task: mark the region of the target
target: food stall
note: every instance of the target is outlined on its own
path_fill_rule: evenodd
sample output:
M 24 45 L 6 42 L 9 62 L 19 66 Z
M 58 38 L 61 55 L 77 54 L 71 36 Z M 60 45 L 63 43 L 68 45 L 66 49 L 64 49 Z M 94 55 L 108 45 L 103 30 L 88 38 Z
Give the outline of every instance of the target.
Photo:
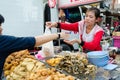
M 117 56 L 115 60 L 117 61 L 117 68 L 115 68 L 113 69 L 114 66 L 109 65 L 108 68 L 109 70 L 102 68 L 104 67 L 99 67 L 90 63 L 88 59 L 85 56 L 78 52 L 74 53 L 75 52 L 69 52 L 63 51 L 54 57 L 46 57 L 43 59 L 39 60 L 34 57 L 36 56 L 31 56 L 28 50 L 23 50 L 21 51 L 15 52 L 10 55 L 6 60 L 4 67 L 4 74 L 6 79 L 2 79 L 5 80 L 47 80 L 62 80 L 60 79 L 69 80 L 120 80 L 120 56 Z
M 11 54 L 6 60 L 4 67 L 4 73 L 6 80 L 62 80 L 60 79 L 65 80 L 120 80 L 120 62 L 117 62 L 117 68 L 112 68 L 114 67 L 113 64 L 111 69 L 111 66 L 106 66 L 110 69 L 108 70 L 103 68 L 103 66 L 101 67 L 96 66 L 89 62 L 88 57 L 79 52 L 65 52 L 57 53 L 57 55 L 53 56 L 46 57 L 38 59 L 38 57 L 36 60 L 36 57 L 31 55 L 30 54 L 28 50 L 23 50 Z M 118 61 L 120 61 L 120 58 L 118 57 L 115 59 Z M 96 2 L 98 0 L 86 0 L 87 1 L 94 1 Z M 72 0 L 70 1 L 74 1 L 78 2 L 79 0 Z M 84 2 L 85 0 L 81 0 L 82 1 Z M 59 0 L 61 1 L 63 0 Z M 108 55 L 107 56 L 108 58 Z

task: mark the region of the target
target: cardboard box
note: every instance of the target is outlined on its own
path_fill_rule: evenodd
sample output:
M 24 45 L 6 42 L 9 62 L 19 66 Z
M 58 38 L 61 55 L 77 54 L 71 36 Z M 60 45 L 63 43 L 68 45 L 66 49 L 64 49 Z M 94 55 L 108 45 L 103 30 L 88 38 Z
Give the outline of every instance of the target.
M 114 32 L 113 31 L 112 36 L 120 36 L 120 32 Z

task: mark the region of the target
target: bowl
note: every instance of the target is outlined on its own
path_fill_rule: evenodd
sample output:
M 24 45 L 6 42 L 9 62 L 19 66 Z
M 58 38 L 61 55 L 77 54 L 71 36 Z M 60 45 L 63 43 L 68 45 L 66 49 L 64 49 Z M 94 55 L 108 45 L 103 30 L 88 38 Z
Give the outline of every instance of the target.
M 93 52 L 88 52 L 87 55 L 88 60 L 90 63 L 95 65 L 99 67 L 102 67 L 108 64 L 109 58 L 109 52 L 107 51 L 91 51 Z

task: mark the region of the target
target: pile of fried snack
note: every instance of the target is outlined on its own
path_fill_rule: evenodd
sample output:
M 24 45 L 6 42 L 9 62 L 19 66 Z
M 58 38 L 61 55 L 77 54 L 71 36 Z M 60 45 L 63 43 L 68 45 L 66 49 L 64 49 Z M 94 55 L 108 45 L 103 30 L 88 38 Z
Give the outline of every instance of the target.
M 64 71 L 68 73 L 69 73 L 69 74 L 74 76 L 74 75 L 79 77 L 83 77 L 84 75 L 85 78 L 89 78 L 86 76 L 90 76 L 95 77 L 97 67 L 93 65 L 88 62 L 87 57 L 86 59 L 83 55 L 79 54 L 71 53 L 73 54 L 65 53 L 63 57 L 63 55 L 58 57 L 56 57 L 46 60 L 46 61 L 49 65 L 53 66 L 62 71 Z
M 8 57 L 5 62 L 4 67 L 4 74 L 6 78 L 6 80 L 75 80 L 73 76 L 68 76 L 59 72 L 52 68 L 46 68 L 46 66 L 44 65 L 45 64 L 35 59 L 34 56 L 30 55 L 29 51 L 27 50 L 23 50 L 21 51 L 15 52 L 8 56 Z

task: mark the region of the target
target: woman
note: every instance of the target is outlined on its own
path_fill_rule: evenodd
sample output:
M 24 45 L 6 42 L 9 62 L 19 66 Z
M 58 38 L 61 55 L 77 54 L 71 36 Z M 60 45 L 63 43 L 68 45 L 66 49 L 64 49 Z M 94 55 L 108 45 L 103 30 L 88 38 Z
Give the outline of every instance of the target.
M 3 68 L 5 60 L 7 57 L 7 56 L 16 51 L 27 49 L 33 48 L 34 47 L 39 46 L 45 43 L 58 38 L 64 38 L 64 39 L 70 36 L 69 35 L 69 34 L 64 33 L 52 34 L 40 36 L 30 37 L 17 37 L 6 35 L 2 35 L 2 29 L 3 31 L 2 26 L 3 21 L 4 23 L 4 18 L 1 14 L 0 17 L 0 76 L 1 78 Z M 0 79 L 1 80 L 3 79 L 0 78 Z
M 102 50 L 100 43 L 100 42 L 102 38 L 103 33 L 104 33 L 103 29 L 99 26 L 97 24 L 97 19 L 100 15 L 100 10 L 94 7 L 91 8 L 86 11 L 85 19 L 81 21 L 74 23 L 69 24 L 67 23 L 61 23 L 53 22 L 55 23 L 50 22 L 46 22 L 46 25 L 50 28 L 54 27 L 63 29 L 72 31 L 76 31 L 80 33 L 79 34 L 80 39 L 76 39 L 69 41 L 70 40 L 65 40 L 65 42 L 72 44 L 76 43 L 80 44 L 83 48 L 84 51 L 98 51 Z

